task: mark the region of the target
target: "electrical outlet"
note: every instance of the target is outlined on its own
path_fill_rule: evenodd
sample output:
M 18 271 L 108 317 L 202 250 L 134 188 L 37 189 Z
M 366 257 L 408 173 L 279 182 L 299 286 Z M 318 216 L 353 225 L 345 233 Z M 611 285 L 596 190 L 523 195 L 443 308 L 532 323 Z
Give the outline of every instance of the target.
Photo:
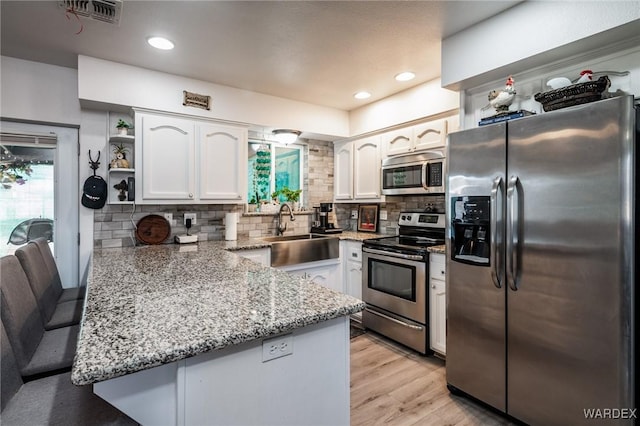
M 172 224 L 173 218 L 173 214 L 171 213 L 164 213 L 163 215 L 166 220 L 171 224 Z
M 351 219 L 357 219 L 358 217 L 358 211 L 356 210 L 352 210 L 351 213 Z
M 269 339 L 262 340 L 262 361 L 265 362 L 285 356 L 293 354 L 293 337 L 291 333 L 283 336 L 279 336 Z
M 387 220 L 387 211 L 383 209 L 384 210 L 380 210 L 380 220 Z
M 196 213 L 185 213 L 184 216 L 183 224 L 186 225 L 186 223 L 187 219 L 191 219 L 191 224 L 192 226 L 197 224 L 196 217 Z

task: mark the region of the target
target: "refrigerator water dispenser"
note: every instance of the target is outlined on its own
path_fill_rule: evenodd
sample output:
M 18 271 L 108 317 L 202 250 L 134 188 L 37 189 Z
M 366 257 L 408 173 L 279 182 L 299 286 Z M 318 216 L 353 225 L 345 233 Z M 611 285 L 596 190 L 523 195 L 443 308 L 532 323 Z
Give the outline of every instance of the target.
M 452 247 L 451 254 L 452 260 L 464 263 L 486 266 L 490 265 L 490 197 L 486 196 L 467 196 L 452 198 L 452 210 L 454 213 L 452 219 L 452 232 L 451 241 Z

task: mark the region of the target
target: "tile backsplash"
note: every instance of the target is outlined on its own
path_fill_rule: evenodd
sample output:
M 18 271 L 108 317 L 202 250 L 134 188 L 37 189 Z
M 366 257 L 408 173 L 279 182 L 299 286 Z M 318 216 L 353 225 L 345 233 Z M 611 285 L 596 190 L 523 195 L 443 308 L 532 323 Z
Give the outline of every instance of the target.
M 245 205 L 137 205 L 134 210 L 133 205 L 106 205 L 94 214 L 94 248 L 124 247 L 136 245 L 135 226 L 139 220 L 150 214 L 157 214 L 162 216 L 166 213 L 172 213 L 174 222 L 171 227 L 170 237 L 164 242 L 172 244 L 175 235 L 186 234 L 187 230 L 183 223 L 184 213 L 196 213 L 196 224 L 192 226 L 189 231 L 191 235 L 198 235 L 198 240 L 225 240 L 224 218 L 227 212 L 240 212 L 237 230 L 238 238 L 256 238 L 266 236 L 275 235 L 276 223 L 276 213 L 253 213 L 243 214 Z M 287 224 L 286 234 L 294 234 L 308 232 L 310 228 L 311 212 L 307 211 L 294 213 L 295 221 L 291 222 L 288 215 L 282 215 L 282 222 Z
M 430 195 L 428 196 L 386 196 L 386 203 L 380 203 L 380 211 L 385 210 L 387 213 L 387 220 L 379 220 L 378 229 L 379 233 L 394 235 L 397 233 L 397 223 L 401 211 L 419 209 L 423 209 L 430 205 L 436 208 L 444 210 L 445 206 L 445 195 Z M 357 219 L 351 219 L 351 210 L 357 210 L 360 204 L 354 203 L 341 203 L 339 204 L 334 204 L 334 209 L 339 226 L 346 230 L 357 230 Z

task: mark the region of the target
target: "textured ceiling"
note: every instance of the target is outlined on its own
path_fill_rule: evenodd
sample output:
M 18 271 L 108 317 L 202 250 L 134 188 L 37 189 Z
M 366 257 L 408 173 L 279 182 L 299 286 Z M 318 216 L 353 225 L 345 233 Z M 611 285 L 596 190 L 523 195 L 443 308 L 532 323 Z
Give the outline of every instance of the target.
M 3 1 L 1 5 L 1 55 L 77 68 L 77 55 L 81 54 L 267 94 L 346 110 L 350 110 L 438 77 L 440 73 L 440 40 L 514 5 L 518 1 L 375 1 L 322 1 L 140 1 L 124 0 L 122 17 L 119 26 L 73 16 L 57 6 L 57 1 Z M 151 35 L 165 35 L 177 45 L 172 52 L 158 51 L 149 47 L 144 40 Z M 408 69 L 416 73 L 416 79 L 401 83 L 394 81 L 394 75 Z M 373 96 L 365 101 L 353 99 L 353 94 L 361 89 L 371 92 Z

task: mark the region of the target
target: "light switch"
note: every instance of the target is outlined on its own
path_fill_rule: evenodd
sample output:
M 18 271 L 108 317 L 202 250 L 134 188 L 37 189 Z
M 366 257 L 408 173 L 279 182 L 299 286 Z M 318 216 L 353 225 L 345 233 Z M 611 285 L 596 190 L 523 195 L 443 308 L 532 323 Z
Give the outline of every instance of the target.
M 387 220 L 387 211 L 385 210 L 381 210 L 380 213 L 380 220 Z

